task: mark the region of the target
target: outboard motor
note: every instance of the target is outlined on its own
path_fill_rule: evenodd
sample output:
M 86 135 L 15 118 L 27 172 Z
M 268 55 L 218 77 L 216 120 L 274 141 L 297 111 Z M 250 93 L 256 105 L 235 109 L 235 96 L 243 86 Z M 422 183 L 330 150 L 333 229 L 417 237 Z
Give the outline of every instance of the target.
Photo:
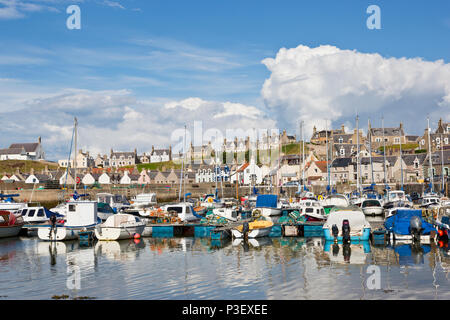
M 338 241 L 337 237 L 338 237 L 339 232 L 338 228 L 336 224 L 333 224 L 332 227 L 332 234 L 334 238 L 335 243 L 336 242 Z
M 424 230 L 422 227 L 422 220 L 418 216 L 414 216 L 410 219 L 410 223 L 409 230 L 410 234 L 412 235 L 413 241 L 420 241 L 420 236 L 423 230 Z
M 344 221 L 343 219 L 342 231 L 343 243 L 350 243 L 351 239 L 350 234 L 350 225 L 348 220 L 346 218 Z

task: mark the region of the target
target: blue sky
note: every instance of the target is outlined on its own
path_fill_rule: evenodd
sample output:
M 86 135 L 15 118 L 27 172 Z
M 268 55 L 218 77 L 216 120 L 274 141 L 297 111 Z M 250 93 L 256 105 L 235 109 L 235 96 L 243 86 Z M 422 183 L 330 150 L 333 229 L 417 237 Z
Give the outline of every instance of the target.
M 418 110 L 427 110 L 434 124 L 440 116 L 448 117 L 449 111 L 446 98 L 450 91 L 450 80 L 446 77 L 450 58 L 450 2 L 443 0 L 430 3 L 423 1 L 153 1 L 123 0 L 115 1 L 93 0 L 78 1 L 62 0 L 0 0 L 0 111 L 3 119 L 14 119 L 15 125 L 3 122 L 4 133 L 0 138 L 0 148 L 19 140 L 30 140 L 41 134 L 47 143 L 47 154 L 55 159 L 65 152 L 73 115 L 79 116 L 80 128 L 90 133 L 81 134 L 83 147 L 104 153 L 112 147 L 121 149 L 138 147 L 139 151 L 148 151 L 152 145 L 168 145 L 171 131 L 189 120 L 201 119 L 222 130 L 234 122 L 244 127 L 273 126 L 299 134 L 296 123 L 300 118 L 318 126 L 324 126 L 319 117 L 294 112 L 295 104 L 303 103 L 308 110 L 318 105 L 313 96 L 276 96 L 275 91 L 285 92 L 282 82 L 272 81 L 284 76 L 287 65 L 305 53 L 297 52 L 276 64 L 281 68 L 271 70 L 262 61 L 267 58 L 275 59 L 281 48 L 293 49 L 300 45 L 313 48 L 325 45 L 362 54 L 380 54 L 385 61 L 394 58 L 399 68 L 390 78 L 402 72 L 401 58 L 414 59 L 419 58 L 432 63 L 442 59 L 442 65 L 437 68 L 415 63 L 409 64 L 405 79 L 417 78 L 422 67 L 431 79 L 436 79 L 428 89 L 427 81 L 402 88 L 392 94 L 392 99 L 385 100 L 386 92 L 371 87 L 363 93 L 350 90 L 358 99 L 336 96 L 325 99 L 330 108 L 346 109 L 328 118 L 336 128 L 342 123 L 351 128 L 355 113 L 341 106 L 343 99 L 347 105 L 374 100 L 372 109 L 357 105 L 350 106 L 361 114 L 363 124 L 370 116 L 376 123 L 384 113 L 387 126 L 403 121 L 411 134 L 422 134 L 426 122 L 419 126 L 411 123 Z M 76 3 L 81 9 L 81 30 L 66 29 L 66 7 Z M 369 30 L 366 26 L 366 8 L 374 3 L 381 8 L 381 30 Z M 125 125 L 132 117 L 153 119 L 141 122 L 143 127 L 149 124 L 154 128 L 142 136 Z M 331 81 L 331 76 L 343 70 L 308 70 L 308 75 L 323 74 L 320 83 Z M 220 123 L 208 120 L 199 108 L 212 115 L 225 114 Z M 166 113 L 166 105 L 177 101 L 177 117 Z M 190 98 L 202 99 L 195 110 L 183 104 Z M 246 120 L 246 111 L 251 112 L 254 107 L 261 113 Z M 399 112 L 392 116 L 385 114 L 394 107 Z M 119 139 L 121 131 L 128 134 L 128 139 Z M 301 84 L 288 90 L 304 90 Z M 226 102 L 236 104 L 227 109 Z M 298 75 L 304 73 L 298 64 Z M 186 110 L 197 115 L 184 115 Z M 362 80 L 355 77 L 355 85 Z

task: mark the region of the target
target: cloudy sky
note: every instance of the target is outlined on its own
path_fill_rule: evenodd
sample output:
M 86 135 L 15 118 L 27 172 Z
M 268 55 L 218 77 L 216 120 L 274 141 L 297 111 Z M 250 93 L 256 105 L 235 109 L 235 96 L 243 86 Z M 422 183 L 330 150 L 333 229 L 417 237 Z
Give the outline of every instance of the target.
M 191 133 L 195 121 L 202 121 L 203 134 L 210 129 L 218 129 L 225 137 L 227 129 L 286 129 L 290 133 L 299 135 L 299 121 L 304 119 L 306 134 L 310 135 L 314 125 L 321 129 L 327 126 L 354 128 L 355 113 L 360 114 L 360 126 L 365 129 L 369 117 L 374 126 L 381 126 L 382 115 L 386 126 L 395 126 L 402 120 L 409 134 L 423 134 L 428 114 L 434 127 L 441 117 L 450 122 L 450 1 L 437 0 L 429 4 L 423 1 L 375 1 L 381 10 L 381 30 L 369 30 L 366 25 L 370 1 L 267 1 L 261 0 L 229 1 L 59 0 L 0 0 L 0 148 L 7 147 L 10 143 L 35 141 L 41 135 L 48 159 L 55 160 L 68 156 L 74 116 L 79 120 L 79 146 L 94 153 L 138 148 L 138 153 L 151 151 L 151 147 L 177 146 L 185 124 Z M 67 7 L 75 3 L 81 8 L 81 30 L 70 30 L 66 27 Z

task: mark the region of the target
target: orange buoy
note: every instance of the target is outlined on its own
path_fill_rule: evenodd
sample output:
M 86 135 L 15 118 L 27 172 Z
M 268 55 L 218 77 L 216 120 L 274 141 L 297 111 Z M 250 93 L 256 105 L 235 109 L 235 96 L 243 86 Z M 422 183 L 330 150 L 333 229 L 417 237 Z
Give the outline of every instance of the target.
M 142 236 L 140 234 L 136 233 L 134 235 L 134 239 L 138 239 Z

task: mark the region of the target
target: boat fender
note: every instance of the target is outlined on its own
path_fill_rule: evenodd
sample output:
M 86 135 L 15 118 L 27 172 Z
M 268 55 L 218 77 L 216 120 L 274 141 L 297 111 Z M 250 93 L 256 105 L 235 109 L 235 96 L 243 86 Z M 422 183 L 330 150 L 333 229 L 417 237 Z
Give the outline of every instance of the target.
M 138 233 L 135 233 L 133 237 L 135 238 L 133 239 L 138 239 L 142 236 Z
M 323 196 L 321 195 L 319 195 L 318 198 L 319 201 L 323 200 Z
M 259 218 L 261 215 L 261 211 L 259 209 L 255 209 L 252 213 L 252 217 L 257 218 Z

